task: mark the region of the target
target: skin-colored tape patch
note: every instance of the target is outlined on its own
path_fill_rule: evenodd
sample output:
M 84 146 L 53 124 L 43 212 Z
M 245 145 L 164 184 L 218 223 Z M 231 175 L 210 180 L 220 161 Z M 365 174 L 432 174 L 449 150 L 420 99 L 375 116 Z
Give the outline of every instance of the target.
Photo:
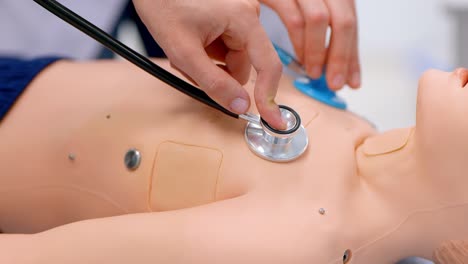
M 375 137 L 368 138 L 363 145 L 363 153 L 368 156 L 375 156 L 387 154 L 403 149 L 408 143 L 412 133 L 414 129 L 408 128 L 404 129 L 399 129 L 390 131 Z
M 218 150 L 205 147 L 184 144 L 173 142 L 163 142 L 159 147 L 155 161 L 152 175 L 150 193 L 150 207 L 152 211 L 162 211 L 182 209 L 210 203 L 216 200 L 216 191 L 219 173 L 223 158 L 222 153 Z

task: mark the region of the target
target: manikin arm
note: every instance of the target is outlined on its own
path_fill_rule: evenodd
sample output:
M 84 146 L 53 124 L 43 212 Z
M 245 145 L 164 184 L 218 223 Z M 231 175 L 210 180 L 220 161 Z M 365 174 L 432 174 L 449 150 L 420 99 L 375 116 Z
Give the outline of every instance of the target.
M 91 220 L 78 222 L 56 228 L 42 233 L 30 235 L 0 235 L 0 263 L 52 263 L 143 263 L 241 263 L 263 261 L 262 263 L 274 263 L 279 260 L 267 260 L 268 254 L 262 254 L 258 242 L 265 238 L 252 238 L 248 235 L 262 223 L 251 223 L 259 206 L 254 204 L 247 196 L 195 208 L 177 211 L 158 213 L 146 213 Z

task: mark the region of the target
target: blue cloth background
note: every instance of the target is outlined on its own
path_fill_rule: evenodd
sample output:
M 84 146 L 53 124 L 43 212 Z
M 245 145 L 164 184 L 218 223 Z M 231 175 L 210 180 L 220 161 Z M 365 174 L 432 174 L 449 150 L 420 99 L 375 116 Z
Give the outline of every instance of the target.
M 0 123 L 14 103 L 28 85 L 45 67 L 59 59 L 55 57 L 44 58 L 40 58 L 32 60 L 24 60 L 16 58 L 0 57 Z

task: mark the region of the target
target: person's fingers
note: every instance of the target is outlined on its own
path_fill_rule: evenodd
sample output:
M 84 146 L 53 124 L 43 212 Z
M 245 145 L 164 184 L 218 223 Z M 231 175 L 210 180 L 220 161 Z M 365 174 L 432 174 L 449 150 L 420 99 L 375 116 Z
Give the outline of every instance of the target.
M 328 9 L 323 0 L 298 0 L 299 5 L 303 11 L 306 23 L 305 46 L 305 65 L 307 73 L 313 78 L 319 78 L 322 74 L 324 65 L 326 58 L 326 35 L 328 26 L 330 22 L 330 14 Z
M 282 70 L 282 65 L 271 43 L 259 22 L 260 3 L 256 0 L 243 0 L 220 1 L 212 0 L 209 5 L 201 5 L 186 1 L 188 6 L 178 5 L 179 1 L 163 1 L 168 5 L 174 8 L 184 8 L 186 17 L 177 17 L 178 13 L 169 18 L 171 22 L 171 29 L 164 34 L 150 29 L 160 41 L 170 61 L 183 72 L 189 76 L 211 97 L 220 104 L 233 112 L 241 114 L 247 111 L 250 104 L 249 95 L 236 80 L 226 72 L 216 66 L 208 56 L 205 49 L 208 45 L 221 36 L 230 51 L 244 51 L 257 72 L 257 79 L 255 89 L 255 97 L 257 108 L 264 119 L 272 126 L 280 129 L 285 128 L 278 105 L 274 101 Z M 239 59 L 240 55 L 232 52 L 227 59 L 229 70 L 236 73 L 237 78 L 244 79 L 245 60 Z M 149 14 L 145 14 L 146 20 L 150 21 Z M 211 5 L 215 9 L 204 8 Z M 150 24 L 155 24 L 155 19 L 153 15 L 153 20 Z
M 361 73 L 361 69 L 359 56 L 358 39 L 358 33 L 356 29 L 354 36 L 354 39 L 352 43 L 351 54 L 348 71 L 348 78 L 347 82 L 350 87 L 356 89 L 360 87 L 361 85 L 361 80 L 362 78 Z
M 170 66 L 176 70 L 185 78 L 194 85 L 199 86 L 199 84 L 197 83 L 187 74 L 174 65 L 175 64 L 170 63 Z M 233 76 L 237 81 L 243 85 L 245 85 L 247 82 L 250 76 L 251 75 L 247 75 L 247 77 L 244 76 L 239 74 L 235 74 L 238 76 Z M 223 70 L 232 75 L 232 74 L 226 65 L 220 64 L 216 64 L 219 68 Z
M 251 66 L 248 58 L 248 54 L 244 51 L 229 50 L 226 46 L 222 38 L 218 38 L 212 43 L 208 46 L 205 49 L 209 57 L 215 60 L 227 64 L 222 69 L 226 71 L 241 84 L 244 85 L 248 81 L 251 69 Z
M 217 61 L 224 62 L 227 54 L 229 50 L 226 46 L 221 38 L 217 38 L 217 39 L 207 46 L 205 49 L 209 57 Z
M 263 3 L 268 6 L 272 9 L 278 14 L 288 30 L 290 38 L 295 50 L 297 58 L 299 62 L 304 63 L 304 48 L 305 50 L 304 41 L 305 27 L 306 25 L 304 17 L 302 12 L 296 0 L 263 0 Z
M 227 47 L 232 50 L 245 50 L 252 65 L 257 72 L 257 76 L 254 91 L 254 95 L 257 108 L 263 119 L 273 127 L 279 129 L 285 129 L 286 125 L 283 121 L 279 107 L 274 100 L 275 99 L 282 71 L 282 65 L 276 52 L 271 42 L 263 28 L 255 12 L 251 10 L 250 15 L 244 12 L 244 19 L 238 21 L 238 23 L 231 23 L 227 29 L 223 39 Z
M 328 25 L 330 21 L 330 15 L 328 9 L 323 0 L 298 0 L 299 5 L 304 15 L 306 26 L 305 25 L 304 54 L 304 65 L 308 74 L 313 78 L 318 78 L 322 75 L 323 67 L 326 57 L 326 49 L 325 44 Z
M 171 62 L 170 61 L 170 66 L 174 69 L 176 70 L 185 77 L 188 81 L 197 86 L 199 85 L 188 75 L 184 72 Z
M 348 74 L 348 80 L 347 82 L 350 87 L 355 89 L 360 88 L 362 80 L 362 75 L 360 62 L 359 51 L 359 34 L 358 25 L 356 25 L 356 29 L 354 33 L 354 39 L 352 42 L 351 56 L 349 65 Z M 357 13 L 356 9 L 355 2 L 354 0 L 349 0 L 353 11 L 354 16 L 357 18 Z
M 259 23 L 258 26 L 251 30 L 250 36 L 247 40 L 247 51 L 249 55 L 249 59 L 257 73 L 254 96 L 255 98 L 256 105 L 260 114 L 265 121 L 273 127 L 279 129 L 285 129 L 286 125 L 283 120 L 278 106 L 275 101 L 275 99 L 282 71 L 282 65 L 266 33 L 260 25 Z
M 336 90 L 341 89 L 345 84 L 348 78 L 348 72 L 352 49 L 352 44 L 355 39 L 354 34 L 357 29 L 356 26 L 357 24 L 353 9 L 349 1 L 337 0 L 327 0 L 327 5 L 331 15 L 331 21 L 332 33 L 327 60 L 327 81 L 331 89 Z
M 248 55 L 246 51 L 238 51 L 232 50 L 227 53 L 225 58 L 226 68 L 233 78 L 237 80 L 240 84 L 244 85 L 248 82 L 251 71 L 251 66 L 250 61 Z
M 237 114 L 242 114 L 246 112 L 250 105 L 250 99 L 248 94 L 238 82 L 227 73 L 214 64 L 205 51 L 203 45 L 196 36 L 190 36 L 190 33 L 179 33 L 185 37 L 179 38 L 177 49 L 173 50 L 177 52 L 167 54 L 172 63 L 183 72 L 192 78 L 200 87 L 204 91 L 214 100 L 224 107 Z

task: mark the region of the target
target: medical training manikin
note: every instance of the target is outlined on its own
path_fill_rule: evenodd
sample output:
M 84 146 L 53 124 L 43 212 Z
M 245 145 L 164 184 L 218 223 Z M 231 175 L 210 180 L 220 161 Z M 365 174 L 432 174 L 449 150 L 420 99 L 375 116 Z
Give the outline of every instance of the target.
M 293 107 L 300 115 L 309 137 L 309 147 L 303 156 L 289 163 L 275 163 L 262 159 L 251 152 L 243 139 L 246 122 L 228 117 L 168 87 L 139 69 L 125 62 L 101 62 L 79 63 L 60 61 L 49 67 L 34 80 L 0 125 L 0 228 L 5 234 L 0 234 L 0 263 L 179 263 L 228 264 L 393 263 L 407 256 L 431 257 L 433 251 L 443 240 L 468 238 L 468 138 L 468 89 L 468 71 L 461 69 L 451 73 L 432 71 L 425 73 L 420 81 L 416 127 L 378 133 L 369 123 L 355 115 L 314 101 L 293 88 L 290 79 L 283 77 L 276 102 Z M 169 63 L 159 61 L 166 69 Z

